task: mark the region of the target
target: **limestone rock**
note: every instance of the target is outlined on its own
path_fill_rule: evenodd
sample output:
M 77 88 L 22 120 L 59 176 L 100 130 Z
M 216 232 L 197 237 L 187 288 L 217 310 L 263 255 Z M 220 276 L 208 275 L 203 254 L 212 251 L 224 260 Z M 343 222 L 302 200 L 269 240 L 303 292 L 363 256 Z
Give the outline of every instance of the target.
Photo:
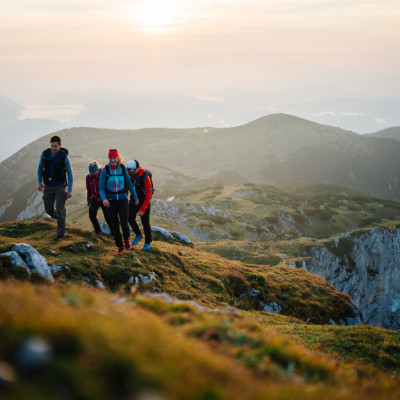
M 160 227 L 154 226 L 152 226 L 151 229 L 152 231 L 161 233 L 164 236 L 168 239 L 172 239 L 173 241 L 174 237 L 165 229 Z
M 191 239 L 181 233 L 174 231 L 170 231 L 170 234 L 181 241 L 188 244 L 191 243 Z
M 51 271 L 47 263 L 45 258 L 31 246 L 27 244 L 23 243 L 19 243 L 12 248 L 12 251 L 16 252 L 22 258 L 29 270 L 30 274 L 36 272 L 41 276 L 51 281 L 54 281 Z
M 361 312 L 365 323 L 385 328 L 399 330 L 400 326 L 400 230 L 391 230 L 384 228 L 374 228 L 368 231 L 342 235 L 333 239 L 328 246 L 316 246 L 309 248 L 307 256 L 304 260 L 295 263 L 295 267 L 300 267 L 311 273 L 316 274 L 335 286 L 337 290 L 347 293 L 351 296 L 355 304 Z M 362 316 L 358 315 L 355 320 L 360 321 Z M 350 320 L 345 324 L 351 324 L 355 322 Z

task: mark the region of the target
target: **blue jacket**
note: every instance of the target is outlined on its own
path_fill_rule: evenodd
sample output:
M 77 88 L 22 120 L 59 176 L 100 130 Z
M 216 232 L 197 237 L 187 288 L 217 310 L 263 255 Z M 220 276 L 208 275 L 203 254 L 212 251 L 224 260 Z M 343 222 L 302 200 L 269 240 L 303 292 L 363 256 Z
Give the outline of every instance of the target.
M 127 186 L 132 195 L 134 200 L 138 199 L 135 189 L 130 179 L 127 169 L 123 167 L 118 163 L 116 167 L 114 167 L 107 163 L 110 173 L 108 180 L 106 179 L 107 175 L 106 167 L 101 170 L 99 189 L 101 202 L 105 199 L 110 201 L 115 200 L 120 200 L 124 199 L 128 197 L 128 196 L 125 184 Z

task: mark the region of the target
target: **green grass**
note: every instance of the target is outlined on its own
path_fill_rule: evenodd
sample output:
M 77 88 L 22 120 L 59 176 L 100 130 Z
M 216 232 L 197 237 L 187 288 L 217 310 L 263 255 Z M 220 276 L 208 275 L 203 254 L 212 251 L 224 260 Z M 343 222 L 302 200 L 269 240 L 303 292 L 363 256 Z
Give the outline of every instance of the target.
M 153 398 L 172 399 L 355 399 L 399 399 L 400 361 L 399 357 L 400 337 L 399 333 L 366 326 L 346 327 L 326 324 L 331 319 L 338 321 L 352 313 L 349 297 L 337 291 L 323 280 L 301 270 L 283 265 L 262 265 L 232 261 L 174 241 L 154 241 L 152 251 L 144 252 L 137 249 L 116 257 L 114 244 L 106 237 L 99 238 L 79 228 L 68 228 L 68 238 L 60 242 L 51 241 L 56 227 L 54 222 L 33 221 L 0 224 L 0 236 L 3 249 L 9 249 L 19 241 L 31 244 L 46 256 L 48 263 L 62 266 L 64 271 L 53 284 L 38 279 L 28 280 L 26 275 L 14 269 L 4 257 L 0 257 L 0 375 L 8 381 L 0 384 L 0 399 L 51 399 L 55 398 L 102 399 Z M 23 365 L 20 355 L 27 341 L 37 338 L 48 347 L 48 357 L 34 367 Z M 132 283 L 131 278 L 155 272 L 157 279 L 149 285 Z M 282 308 L 281 314 L 262 313 L 262 304 L 277 302 Z M 168 294 L 177 300 L 171 302 L 148 295 L 161 292 Z M 97 279 L 105 283 L 106 291 L 95 288 Z M 242 242 L 250 250 L 260 244 Z M 271 249 L 266 247 L 267 256 L 272 257 Z M 250 288 L 257 296 L 248 295 Z M 187 300 L 194 300 L 202 309 Z M 235 307 L 222 312 L 225 306 Z

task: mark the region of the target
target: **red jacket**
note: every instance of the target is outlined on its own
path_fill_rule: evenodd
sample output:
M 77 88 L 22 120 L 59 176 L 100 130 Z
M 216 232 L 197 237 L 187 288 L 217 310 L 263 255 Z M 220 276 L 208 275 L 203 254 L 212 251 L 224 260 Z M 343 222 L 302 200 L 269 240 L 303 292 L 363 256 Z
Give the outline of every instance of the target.
M 135 187 L 136 192 L 139 199 L 140 204 L 142 204 L 138 212 L 145 212 L 150 202 L 152 195 L 152 189 L 151 180 L 148 175 L 143 181 L 144 168 L 139 168 L 139 172 L 137 176 L 133 177 L 131 175 L 131 179 Z M 144 182 L 144 187 L 142 186 Z
M 92 198 L 97 201 L 100 201 L 99 186 L 101 170 L 101 168 L 100 167 L 98 171 L 93 177 L 89 174 L 86 175 L 86 180 L 87 198 L 87 202 L 88 204 L 91 198 Z

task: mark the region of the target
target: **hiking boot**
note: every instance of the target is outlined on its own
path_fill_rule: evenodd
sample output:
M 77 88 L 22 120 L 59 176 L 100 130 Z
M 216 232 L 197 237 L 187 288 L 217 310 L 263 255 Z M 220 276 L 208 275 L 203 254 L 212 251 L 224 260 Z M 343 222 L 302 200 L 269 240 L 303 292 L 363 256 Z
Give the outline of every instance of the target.
M 145 243 L 143 247 L 142 246 L 142 250 L 150 250 L 151 246 L 151 244 L 149 243 Z
M 139 243 L 139 242 L 142 238 L 143 237 L 141 233 L 140 235 L 136 235 L 132 242 L 132 245 L 135 245 Z
M 117 253 L 117 255 L 122 255 L 124 250 L 124 248 L 123 247 L 119 247 Z
M 61 241 L 64 237 L 64 235 L 61 235 L 57 234 L 54 238 L 53 240 L 56 241 Z
M 125 241 L 124 240 L 125 250 L 128 251 L 132 248 L 131 247 L 129 239 Z

